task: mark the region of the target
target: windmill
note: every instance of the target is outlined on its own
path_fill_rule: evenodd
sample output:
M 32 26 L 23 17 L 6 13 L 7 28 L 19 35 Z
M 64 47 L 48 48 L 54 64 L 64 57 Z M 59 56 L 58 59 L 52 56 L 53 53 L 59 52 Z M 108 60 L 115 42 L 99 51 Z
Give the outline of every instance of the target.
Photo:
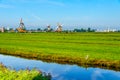
M 17 28 L 18 32 L 26 32 L 24 23 L 23 22 L 22 18 L 21 17 L 19 27 Z
M 57 29 L 56 32 L 62 32 L 62 25 L 58 23 L 57 25 Z
M 21 17 L 19 28 L 23 29 L 24 31 L 25 27 L 25 26 Z
M 49 25 L 47 25 L 47 31 L 49 32 L 51 30 L 51 26 Z
M 1 26 L 0 31 L 0 32 L 4 32 L 5 31 L 3 26 L 2 28 Z

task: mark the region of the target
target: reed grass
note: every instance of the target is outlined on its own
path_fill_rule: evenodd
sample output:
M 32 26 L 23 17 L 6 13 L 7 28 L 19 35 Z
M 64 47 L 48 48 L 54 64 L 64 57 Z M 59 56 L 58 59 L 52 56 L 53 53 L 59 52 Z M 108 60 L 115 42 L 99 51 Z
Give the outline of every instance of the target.
M 51 80 L 46 77 L 42 75 L 41 71 L 38 71 L 34 69 L 32 70 L 18 70 L 20 71 L 11 70 L 7 68 L 2 64 L 0 64 L 0 80 Z

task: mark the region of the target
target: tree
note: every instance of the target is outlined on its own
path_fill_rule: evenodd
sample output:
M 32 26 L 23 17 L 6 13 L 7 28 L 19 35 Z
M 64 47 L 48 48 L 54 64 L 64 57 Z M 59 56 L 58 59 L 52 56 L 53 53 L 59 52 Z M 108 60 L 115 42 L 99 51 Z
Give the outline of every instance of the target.
M 41 28 L 38 28 L 37 31 L 42 31 Z
M 87 32 L 91 32 L 91 29 L 90 26 L 87 30 Z

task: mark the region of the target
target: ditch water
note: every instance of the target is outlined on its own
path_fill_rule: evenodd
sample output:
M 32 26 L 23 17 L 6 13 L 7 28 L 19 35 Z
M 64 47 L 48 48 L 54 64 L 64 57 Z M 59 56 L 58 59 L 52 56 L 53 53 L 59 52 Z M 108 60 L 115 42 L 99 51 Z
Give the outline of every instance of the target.
M 36 68 L 42 71 L 42 72 L 49 73 L 52 75 L 52 80 L 120 80 L 120 71 L 107 70 L 98 68 L 85 68 L 75 65 L 64 64 L 50 63 L 45 62 L 38 60 L 33 60 L 27 59 L 16 57 L 4 55 L 0 54 L 0 62 L 2 62 L 5 66 L 10 67 L 11 67 L 17 70 L 29 68 L 30 69 Z

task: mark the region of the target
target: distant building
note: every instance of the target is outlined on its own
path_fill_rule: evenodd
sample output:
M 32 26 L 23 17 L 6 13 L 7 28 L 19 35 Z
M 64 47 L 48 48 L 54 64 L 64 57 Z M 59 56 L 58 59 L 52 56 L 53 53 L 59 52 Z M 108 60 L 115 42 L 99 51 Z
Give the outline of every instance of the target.
M 111 29 L 107 28 L 109 29 L 105 29 L 103 30 L 97 29 L 96 32 L 116 32 L 118 30 L 114 29 Z
M 5 31 L 4 27 L 1 27 L 0 30 L 0 32 L 5 32 Z
M 117 30 L 113 29 L 109 29 L 109 27 L 106 31 L 105 29 L 104 32 L 115 32 Z

